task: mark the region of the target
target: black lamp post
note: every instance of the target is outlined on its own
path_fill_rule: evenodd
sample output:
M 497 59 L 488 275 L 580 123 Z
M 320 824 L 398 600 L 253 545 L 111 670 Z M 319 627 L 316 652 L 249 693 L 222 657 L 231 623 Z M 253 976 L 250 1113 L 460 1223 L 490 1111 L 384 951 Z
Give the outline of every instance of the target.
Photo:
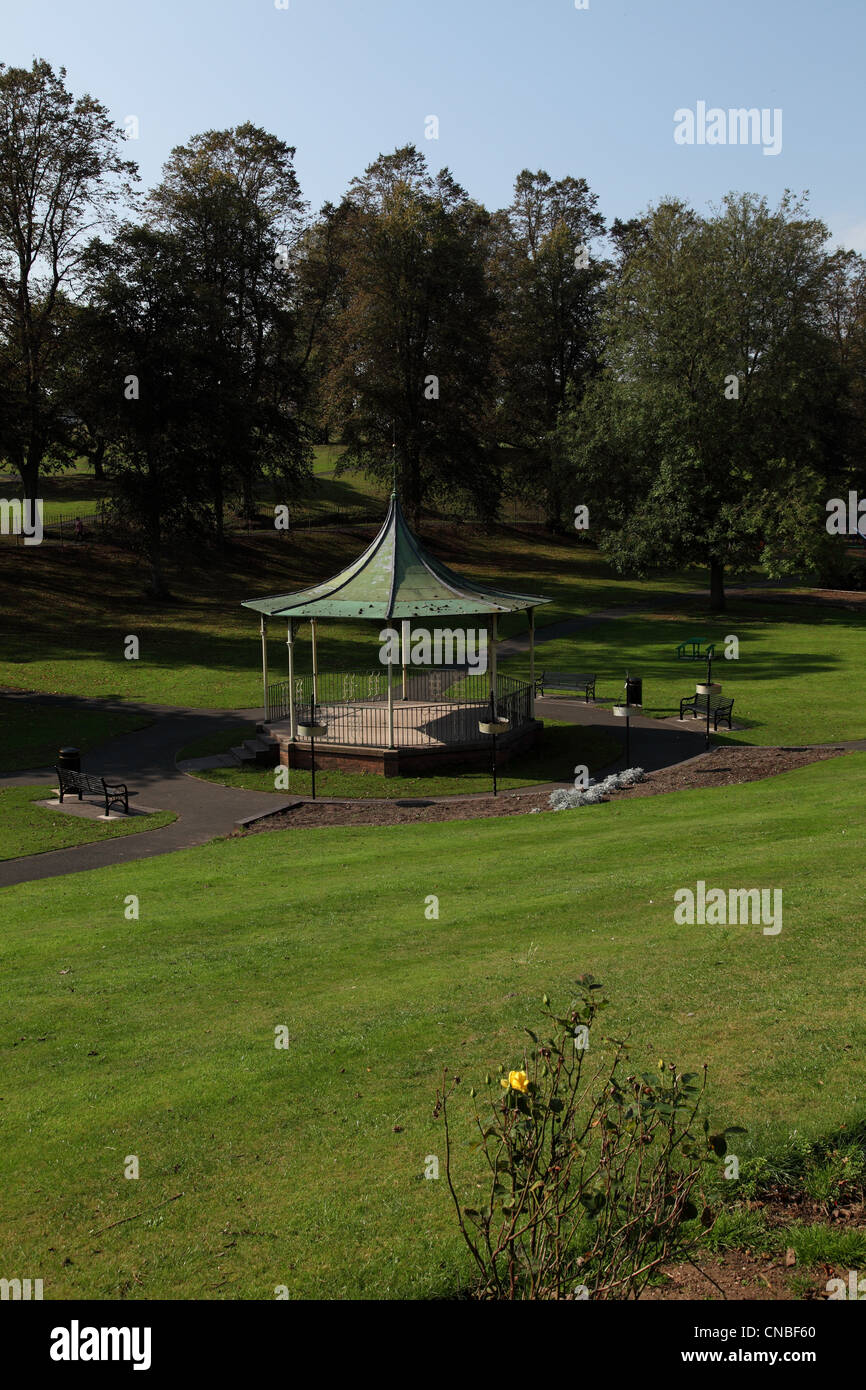
M 633 710 L 640 707 L 627 704 L 613 706 L 613 714 L 617 717 L 625 718 L 626 726 L 625 749 L 625 765 L 627 769 L 630 764 L 630 717 Z
M 613 715 L 625 719 L 626 726 L 625 749 L 625 765 L 627 769 L 630 765 L 630 718 L 632 713 L 640 711 L 642 707 L 640 700 L 642 693 L 642 683 L 637 677 L 633 682 L 628 671 L 625 685 L 626 699 L 625 703 L 613 706 Z M 635 692 L 638 696 L 638 700 L 633 702 L 632 696 Z
M 488 718 L 479 722 L 479 728 L 482 734 L 490 734 L 492 739 L 492 769 L 493 791 L 494 796 L 498 795 L 497 788 L 496 742 L 497 734 L 505 732 L 509 726 L 509 721 L 506 717 L 495 715 L 494 694 L 491 690 Z
M 712 682 L 712 651 L 707 652 L 707 674 L 705 683 L 695 685 L 697 694 L 706 696 L 705 751 L 710 748 L 710 711 L 712 695 L 721 691 L 721 684 Z
M 316 771 L 315 752 L 315 737 L 327 733 L 327 725 L 315 719 L 315 706 L 311 706 L 310 721 L 298 724 L 297 731 L 301 738 L 310 738 L 311 758 L 311 784 L 312 800 L 316 800 L 316 792 L 315 775 Z

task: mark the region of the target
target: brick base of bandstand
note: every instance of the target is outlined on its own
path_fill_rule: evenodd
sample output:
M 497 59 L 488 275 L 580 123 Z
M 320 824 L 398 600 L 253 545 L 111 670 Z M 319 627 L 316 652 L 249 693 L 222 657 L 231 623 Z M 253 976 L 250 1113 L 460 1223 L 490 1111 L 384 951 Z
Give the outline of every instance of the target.
M 315 753 L 317 771 L 332 768 L 390 777 L 428 775 L 455 768 L 489 767 L 491 759 L 490 738 L 480 738 L 477 742 L 455 745 L 410 746 L 391 749 L 316 742 Z M 275 748 L 274 762 L 290 768 L 311 768 L 311 754 L 308 741 L 292 743 L 289 734 L 261 725 L 263 736 L 270 739 Z M 534 746 L 543 727 L 543 721 L 532 720 L 497 738 L 497 765 L 505 766 L 512 756 Z

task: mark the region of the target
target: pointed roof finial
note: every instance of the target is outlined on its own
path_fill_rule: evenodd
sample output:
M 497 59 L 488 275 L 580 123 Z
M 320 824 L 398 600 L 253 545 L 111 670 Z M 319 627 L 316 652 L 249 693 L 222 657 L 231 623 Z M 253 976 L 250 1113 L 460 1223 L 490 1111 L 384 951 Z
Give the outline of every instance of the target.
M 396 442 L 396 421 L 392 419 L 392 495 L 396 497 L 397 493 L 397 465 Z

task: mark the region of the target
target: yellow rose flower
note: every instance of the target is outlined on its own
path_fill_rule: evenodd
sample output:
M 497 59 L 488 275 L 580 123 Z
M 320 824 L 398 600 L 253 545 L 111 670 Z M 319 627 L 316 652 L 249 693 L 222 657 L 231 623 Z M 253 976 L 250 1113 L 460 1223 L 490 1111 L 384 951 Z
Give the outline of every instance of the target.
M 514 1089 L 523 1093 L 528 1091 L 529 1080 L 527 1074 L 522 1071 L 511 1071 L 509 1074 L 509 1085 Z

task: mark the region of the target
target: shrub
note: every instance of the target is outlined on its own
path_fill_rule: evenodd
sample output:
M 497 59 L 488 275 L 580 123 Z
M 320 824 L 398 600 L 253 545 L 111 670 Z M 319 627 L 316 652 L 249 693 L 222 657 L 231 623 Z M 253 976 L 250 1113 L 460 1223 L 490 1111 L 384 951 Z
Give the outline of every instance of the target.
M 694 1133 L 706 1086 L 706 1075 L 680 1074 L 673 1063 L 660 1063 L 656 1075 L 626 1073 L 627 1049 L 621 1040 L 601 1039 L 598 1064 L 590 1064 L 590 1034 L 606 1004 L 597 981 L 587 975 L 579 981 L 579 997 L 561 1017 L 554 1014 L 545 995 L 546 1021 L 552 1035 L 543 1040 L 526 1028 L 533 1045 L 518 1069 L 503 1069 L 483 1114 L 479 1114 L 475 1088 L 471 1088 L 480 1172 L 461 1181 L 482 1195 L 466 1206 L 458 1194 L 449 1106 L 461 1079 L 444 1075 L 433 1112 L 445 1125 L 446 1175 L 459 1226 L 479 1274 L 475 1296 L 506 1299 L 637 1298 L 655 1269 L 669 1257 L 680 1236 L 681 1223 L 698 1215 L 691 1197 L 706 1166 L 724 1157 L 727 1133 L 711 1135 L 705 1118 L 700 1136 Z M 707 1208 L 703 1209 L 702 1224 L 713 1224 Z

